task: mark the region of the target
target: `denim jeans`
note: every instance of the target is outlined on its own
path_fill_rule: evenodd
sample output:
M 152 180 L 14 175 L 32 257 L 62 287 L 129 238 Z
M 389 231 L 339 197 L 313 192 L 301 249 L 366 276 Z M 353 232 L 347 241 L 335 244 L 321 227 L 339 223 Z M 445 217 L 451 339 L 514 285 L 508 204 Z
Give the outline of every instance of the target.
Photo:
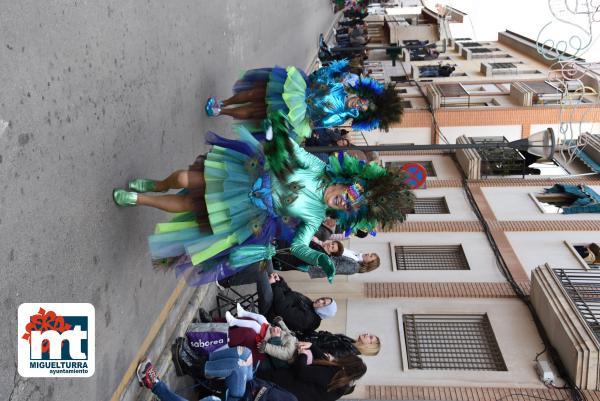
M 251 363 L 246 366 L 240 366 L 240 362 L 251 357 L 251 351 L 247 348 L 243 348 L 241 355 L 238 351 L 238 347 L 234 347 L 223 350 L 209 353 L 209 361 L 206 362 L 205 369 L 205 374 L 207 377 L 224 378 L 228 391 L 227 401 L 239 399 L 244 396 L 246 389 L 246 383 L 253 379 L 253 368 Z
M 159 380 L 152 388 L 152 392 L 162 401 L 188 401 L 188 400 L 178 395 L 171 390 L 167 385 L 167 384 Z M 200 401 L 221 401 L 220 398 L 213 396 L 209 396 L 201 399 Z

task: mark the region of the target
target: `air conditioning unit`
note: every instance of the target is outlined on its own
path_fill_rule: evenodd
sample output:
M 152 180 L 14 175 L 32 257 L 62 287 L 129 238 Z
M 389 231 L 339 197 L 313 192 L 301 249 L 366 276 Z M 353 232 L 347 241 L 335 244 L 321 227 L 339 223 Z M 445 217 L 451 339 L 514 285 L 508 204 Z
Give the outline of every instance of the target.
M 539 378 L 546 385 L 554 385 L 555 381 L 555 377 L 553 371 L 549 362 L 544 360 L 538 360 L 536 363 L 535 368 Z

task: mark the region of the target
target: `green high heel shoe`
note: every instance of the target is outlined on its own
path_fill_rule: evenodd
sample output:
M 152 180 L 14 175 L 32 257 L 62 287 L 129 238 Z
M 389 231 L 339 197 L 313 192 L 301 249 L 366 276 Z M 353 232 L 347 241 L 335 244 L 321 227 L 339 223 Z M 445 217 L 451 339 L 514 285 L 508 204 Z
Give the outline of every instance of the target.
M 135 192 L 131 192 L 121 189 L 113 189 L 113 199 L 116 205 L 122 207 L 129 207 L 136 206 L 138 197 L 138 194 Z
M 140 179 L 136 179 L 129 181 L 128 186 L 129 190 L 134 191 L 140 193 L 152 192 L 156 192 L 155 190 L 156 186 L 156 182 L 155 180 L 139 178 Z M 165 190 L 161 192 L 166 192 Z

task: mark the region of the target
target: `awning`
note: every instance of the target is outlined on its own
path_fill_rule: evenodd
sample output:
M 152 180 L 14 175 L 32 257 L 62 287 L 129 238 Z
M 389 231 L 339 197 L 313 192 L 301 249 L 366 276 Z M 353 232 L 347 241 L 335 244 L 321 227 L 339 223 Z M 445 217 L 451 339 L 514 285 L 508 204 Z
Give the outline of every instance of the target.
M 555 184 L 554 186 L 545 190 L 546 193 L 563 193 L 571 195 L 576 198 L 571 204 L 570 206 L 562 207 L 563 214 L 590 213 L 600 213 L 600 195 L 593 190 L 589 186 L 583 185 L 577 185 Z

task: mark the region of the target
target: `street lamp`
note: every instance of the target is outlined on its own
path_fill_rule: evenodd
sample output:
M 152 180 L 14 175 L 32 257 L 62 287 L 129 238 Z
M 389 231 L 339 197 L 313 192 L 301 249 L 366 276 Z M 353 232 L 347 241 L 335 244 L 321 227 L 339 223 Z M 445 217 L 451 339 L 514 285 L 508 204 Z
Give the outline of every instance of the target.
M 550 159 L 554 153 L 555 149 L 555 138 L 553 129 L 549 127 L 542 131 L 532 134 L 527 138 L 514 141 L 510 143 L 512 148 L 520 150 L 524 150 L 533 155 L 546 159 Z
M 364 152 L 385 151 L 401 151 L 442 150 L 477 149 L 487 149 L 510 148 L 522 151 L 526 151 L 534 155 L 547 159 L 551 159 L 555 149 L 555 138 L 553 128 L 546 128 L 545 130 L 532 134 L 527 139 L 521 139 L 510 142 L 487 142 L 456 144 L 434 144 L 420 145 L 404 144 L 396 145 L 392 144 L 388 145 L 348 146 L 320 146 L 306 147 L 305 150 L 311 153 L 327 153 L 341 151 L 360 151 Z

